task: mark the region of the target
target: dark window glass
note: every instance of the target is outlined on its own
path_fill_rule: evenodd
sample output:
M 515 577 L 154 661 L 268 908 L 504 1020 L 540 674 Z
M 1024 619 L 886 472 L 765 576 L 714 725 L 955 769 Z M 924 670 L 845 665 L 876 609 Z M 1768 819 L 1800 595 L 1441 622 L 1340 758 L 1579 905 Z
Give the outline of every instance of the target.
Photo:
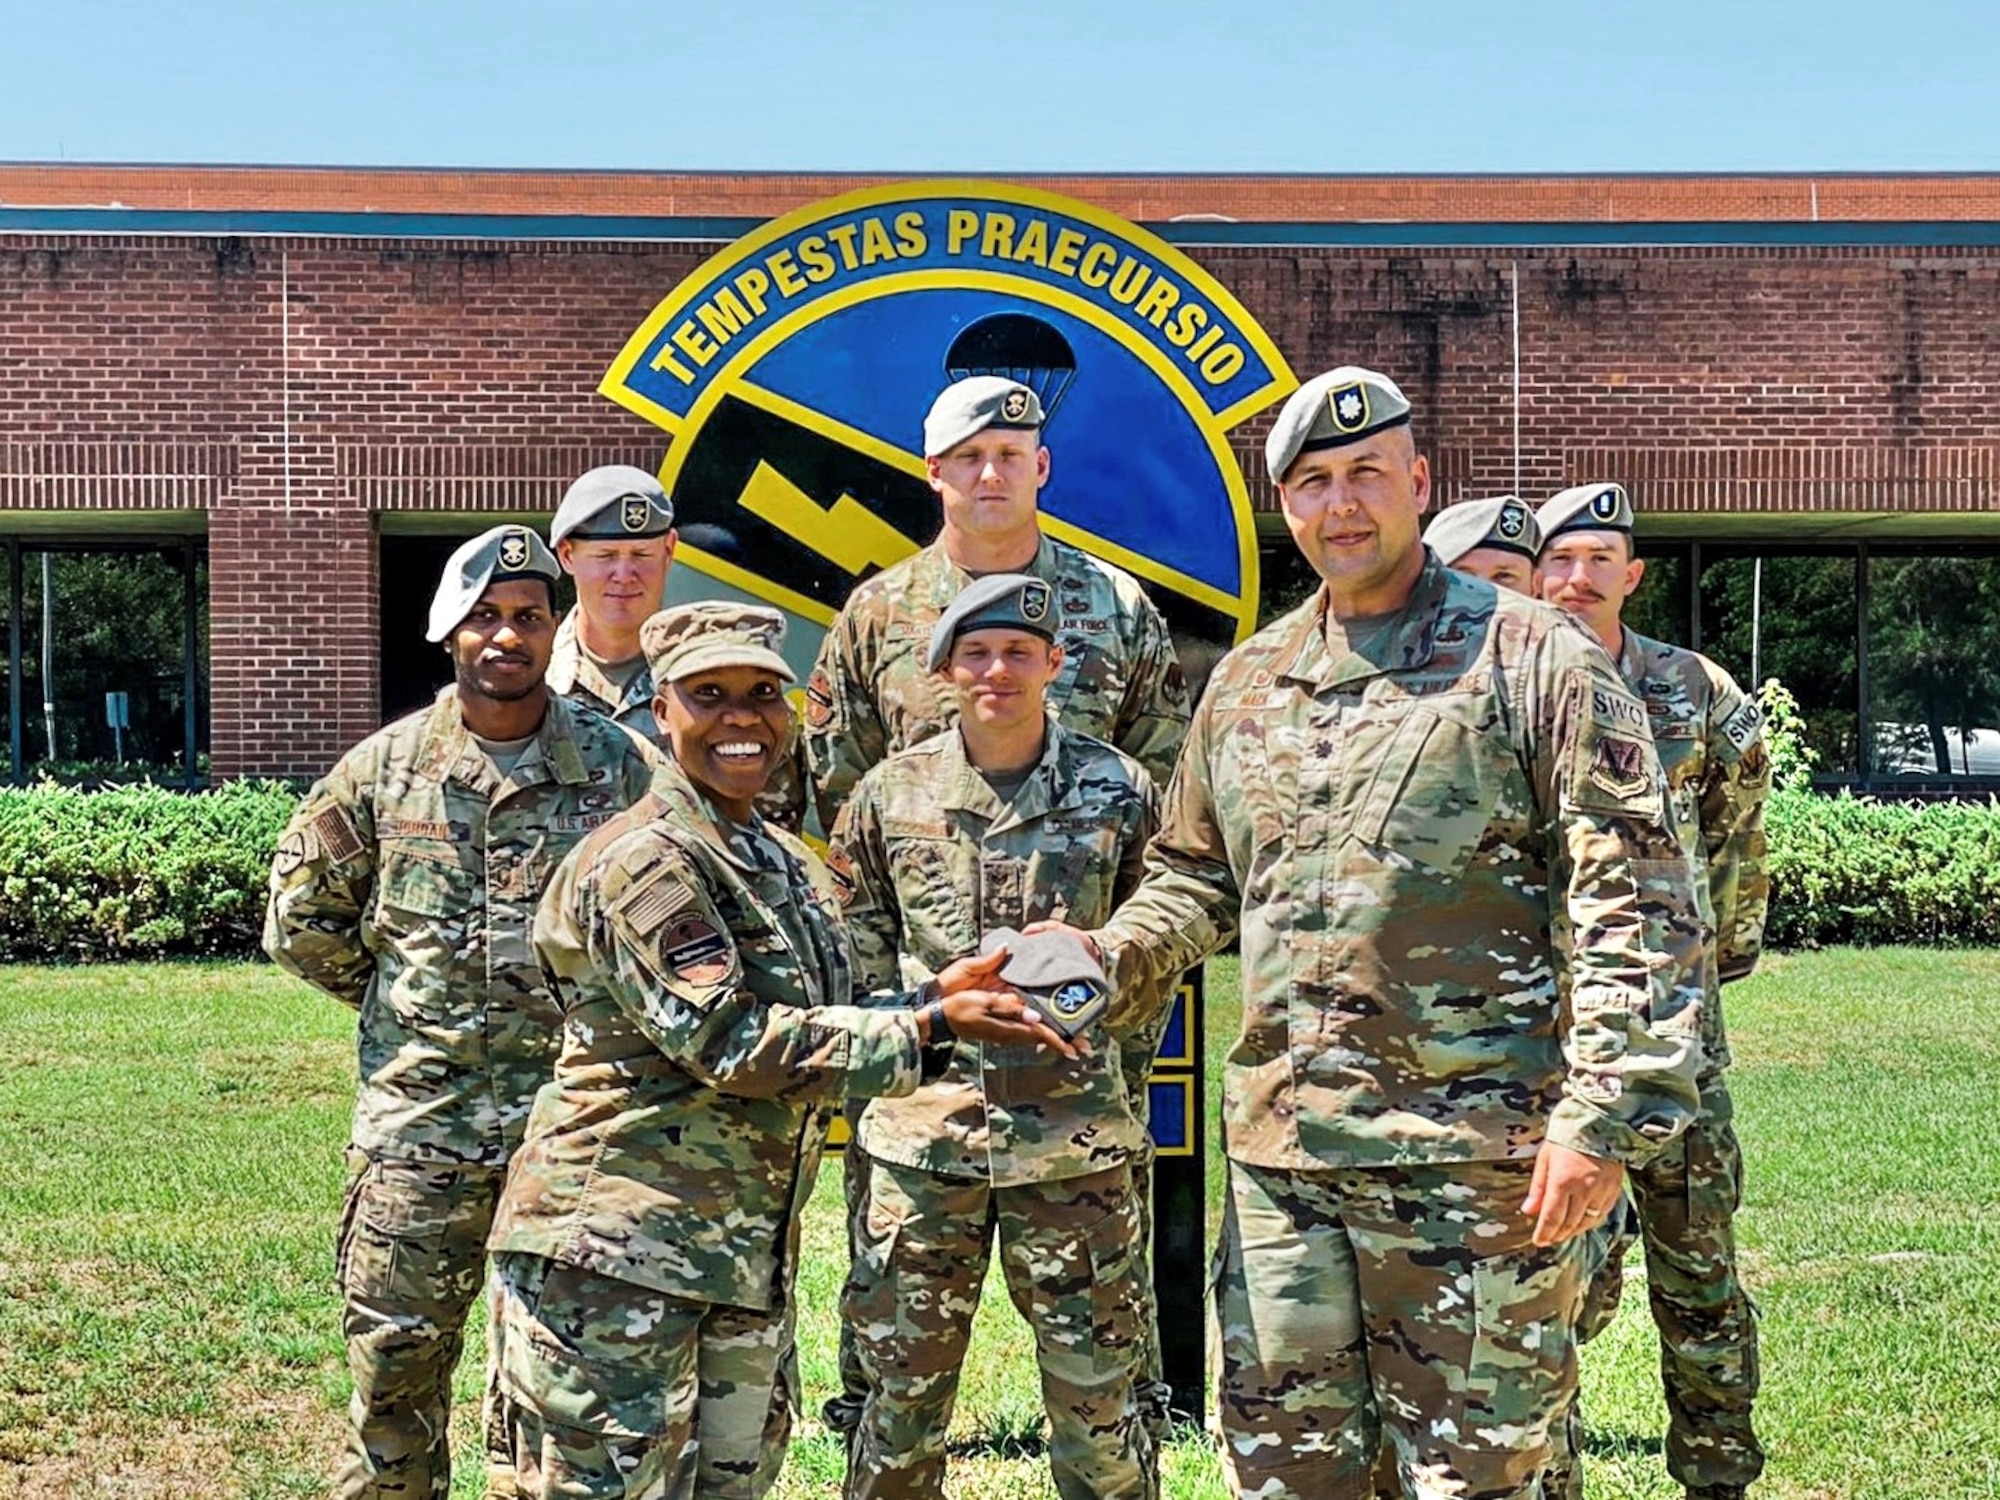
M 1704 548 L 1700 584 L 1702 649 L 1748 689 L 1774 676 L 1796 697 L 1806 723 L 1808 745 L 1817 755 L 1815 775 L 1829 780 L 1852 781 L 1861 772 L 1857 638 L 1858 556 L 1853 550 L 1815 554 L 1723 552 Z

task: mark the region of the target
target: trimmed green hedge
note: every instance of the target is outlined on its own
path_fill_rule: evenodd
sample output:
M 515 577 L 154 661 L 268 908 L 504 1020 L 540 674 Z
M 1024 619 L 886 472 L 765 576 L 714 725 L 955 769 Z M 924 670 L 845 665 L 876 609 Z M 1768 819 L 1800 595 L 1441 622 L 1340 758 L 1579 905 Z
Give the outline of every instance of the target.
M 2000 944 L 2000 803 L 1884 803 L 1843 794 L 1831 797 L 1794 789 L 1775 792 L 1767 817 L 1773 896 L 1766 942 L 1777 948 L 1839 943 L 1965 946 Z
M 296 791 L 278 783 L 236 783 L 195 795 L 146 785 L 91 791 L 51 786 L 0 790 L 0 960 L 105 960 L 173 955 L 249 955 L 257 952 L 271 850 L 296 801 Z M 1768 818 L 1773 903 L 1766 940 L 1774 947 L 1846 944 L 2000 945 L 2000 804 L 1891 804 L 1789 789 L 1775 793 Z
M 96 791 L 48 785 L 0 790 L 0 959 L 102 960 L 180 955 L 247 955 L 258 949 L 272 849 L 298 797 L 293 789 L 277 783 L 238 783 L 194 794 L 144 784 Z

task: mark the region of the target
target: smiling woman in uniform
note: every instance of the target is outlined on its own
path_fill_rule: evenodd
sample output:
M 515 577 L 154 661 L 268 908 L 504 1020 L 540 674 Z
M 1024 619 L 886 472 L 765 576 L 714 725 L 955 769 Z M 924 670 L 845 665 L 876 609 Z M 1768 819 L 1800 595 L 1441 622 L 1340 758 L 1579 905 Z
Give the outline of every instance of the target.
M 561 1056 L 514 1162 L 491 1244 L 498 1257 L 501 1396 L 497 1434 L 521 1496 L 761 1495 L 778 1474 L 795 1397 L 792 1298 L 800 1211 L 811 1190 L 828 1119 L 845 1095 L 906 1094 L 949 1062 L 951 1036 L 1071 1049 L 993 975 L 1005 954 L 950 964 L 933 984 L 874 1009 L 847 1005 L 852 973 L 831 876 L 802 844 L 759 818 L 755 800 L 791 742 L 781 615 L 764 607 L 708 602 L 660 612 L 641 631 L 656 688 L 655 715 L 674 756 L 644 800 L 585 842 L 557 872 L 534 929 L 537 955 L 560 995 L 565 1027 Z

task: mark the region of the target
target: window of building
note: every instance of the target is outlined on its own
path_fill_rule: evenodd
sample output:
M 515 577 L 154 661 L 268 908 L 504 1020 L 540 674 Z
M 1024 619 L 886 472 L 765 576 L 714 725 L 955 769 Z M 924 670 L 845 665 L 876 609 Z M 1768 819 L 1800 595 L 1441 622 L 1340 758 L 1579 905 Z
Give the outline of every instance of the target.
M 8 599 L 8 645 L 5 667 L 10 730 L 4 750 L 4 775 L 19 785 L 42 775 L 79 782 L 141 780 L 196 787 L 207 778 L 209 673 L 206 543 L 196 538 L 140 543 L 60 542 L 21 538 L 5 541 Z
M 1989 550 L 1966 548 L 1926 553 L 1873 546 L 1866 557 L 1867 760 L 1871 787 L 1877 791 L 1950 790 L 2000 784 L 2000 566 L 2000 556 Z

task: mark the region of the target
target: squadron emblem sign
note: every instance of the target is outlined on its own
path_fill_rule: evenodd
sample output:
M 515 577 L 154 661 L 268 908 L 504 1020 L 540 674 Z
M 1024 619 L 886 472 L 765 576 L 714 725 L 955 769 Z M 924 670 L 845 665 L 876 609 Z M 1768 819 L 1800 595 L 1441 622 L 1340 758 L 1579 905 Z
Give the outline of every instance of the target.
M 1225 287 L 1172 245 L 1092 206 L 1013 185 L 923 181 L 845 195 L 777 219 L 719 253 L 666 297 L 620 354 L 600 385 L 604 395 L 661 426 L 674 439 L 660 474 L 674 499 L 682 541 L 677 560 L 722 587 L 778 606 L 792 617 L 794 647 L 809 654 L 856 581 L 929 543 L 941 522 L 922 464 L 921 417 L 943 386 L 970 373 L 1005 374 L 1037 390 L 1054 467 L 1041 499 L 1046 530 L 1136 574 L 1182 639 L 1227 646 L 1250 632 L 1256 611 L 1256 552 L 1247 488 L 1225 436 L 1232 426 L 1289 391 L 1296 382 L 1272 343 Z

